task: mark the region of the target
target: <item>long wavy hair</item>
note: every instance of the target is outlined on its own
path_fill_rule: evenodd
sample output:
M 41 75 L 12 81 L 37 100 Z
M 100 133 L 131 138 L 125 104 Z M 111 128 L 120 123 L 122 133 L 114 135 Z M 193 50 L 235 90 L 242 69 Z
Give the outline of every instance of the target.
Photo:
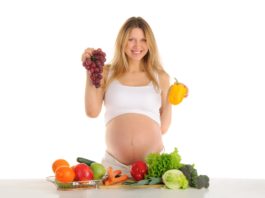
M 143 32 L 145 36 L 148 48 L 148 52 L 142 59 L 144 67 L 144 70 L 156 89 L 159 89 L 159 84 L 158 80 L 156 76 L 159 71 L 164 71 L 164 70 L 160 62 L 156 41 L 152 30 L 148 23 L 141 17 L 131 17 L 123 24 L 117 36 L 115 46 L 115 51 L 113 59 L 110 65 L 108 65 L 109 69 L 110 75 L 107 79 L 104 87 L 107 88 L 111 81 L 119 77 L 125 73 L 128 69 L 128 60 L 125 51 L 126 44 L 127 44 L 130 32 L 135 28 L 140 28 Z

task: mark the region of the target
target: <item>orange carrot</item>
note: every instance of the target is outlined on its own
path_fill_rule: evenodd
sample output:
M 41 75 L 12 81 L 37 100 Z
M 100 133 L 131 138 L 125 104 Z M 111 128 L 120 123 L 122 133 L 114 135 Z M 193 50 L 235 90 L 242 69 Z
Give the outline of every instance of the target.
M 114 170 L 113 173 L 114 177 L 116 177 L 122 173 L 121 170 Z
M 115 177 L 113 173 L 113 171 L 112 167 L 109 167 L 108 170 L 108 177 L 111 178 Z
M 121 183 L 127 180 L 128 179 L 128 175 L 124 174 L 126 175 L 124 175 L 114 178 L 105 180 L 104 184 L 107 185 L 111 185 Z
M 128 179 L 128 175 L 124 174 L 122 176 L 121 171 L 122 170 L 113 170 L 110 166 L 108 169 L 108 176 L 104 182 L 102 182 L 106 185 L 108 185 L 117 184 L 127 180 Z

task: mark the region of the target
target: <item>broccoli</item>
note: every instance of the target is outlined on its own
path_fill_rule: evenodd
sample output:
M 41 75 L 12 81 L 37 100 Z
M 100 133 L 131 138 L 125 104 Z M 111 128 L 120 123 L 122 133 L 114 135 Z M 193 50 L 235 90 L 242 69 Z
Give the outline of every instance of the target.
M 194 167 L 194 165 L 187 164 L 183 164 L 183 166 L 178 169 L 183 172 L 183 173 L 186 177 L 189 183 L 189 186 L 192 187 L 199 189 L 204 187 L 207 188 L 209 187 L 209 177 L 206 175 L 198 175 L 197 171 Z
M 204 187 L 207 188 L 209 187 L 209 177 L 206 175 L 200 175 L 197 177 L 193 178 L 192 183 L 192 187 L 194 187 L 198 189 L 200 189 Z
M 178 169 L 183 172 L 183 173 L 186 177 L 189 183 L 189 186 L 192 186 L 192 182 L 193 178 L 197 177 L 198 176 L 197 171 L 194 167 L 194 165 L 193 165 L 188 164 L 184 165 L 180 168 Z

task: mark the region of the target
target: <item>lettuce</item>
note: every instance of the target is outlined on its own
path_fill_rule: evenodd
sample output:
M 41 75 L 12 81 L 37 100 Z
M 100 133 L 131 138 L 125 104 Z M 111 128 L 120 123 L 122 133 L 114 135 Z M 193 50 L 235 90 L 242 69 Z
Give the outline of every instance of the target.
M 181 161 L 181 157 L 178 153 L 178 151 L 176 147 L 173 152 L 169 154 L 165 153 L 160 154 L 158 153 L 152 153 L 148 155 L 147 156 L 145 160 L 148 166 L 148 173 L 146 177 L 148 178 L 153 177 L 162 177 L 163 174 L 168 170 L 174 169 L 178 169 L 182 166 L 180 162 Z

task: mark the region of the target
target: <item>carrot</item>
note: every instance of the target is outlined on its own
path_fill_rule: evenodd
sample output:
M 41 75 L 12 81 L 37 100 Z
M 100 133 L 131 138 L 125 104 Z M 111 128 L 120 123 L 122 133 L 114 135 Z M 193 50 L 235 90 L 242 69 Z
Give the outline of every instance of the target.
M 122 176 L 121 171 L 122 170 L 113 170 L 112 167 L 109 167 L 108 170 L 108 176 L 104 182 L 102 182 L 106 185 L 111 185 L 120 183 L 127 180 L 128 179 L 128 175 L 124 174 Z
M 109 167 L 108 170 L 108 177 L 111 178 L 115 177 L 113 173 L 113 171 L 112 167 Z
M 111 185 L 121 183 L 127 180 L 128 179 L 128 175 L 124 175 L 111 179 L 109 179 L 105 180 L 104 184 L 107 185 Z
M 114 177 L 116 177 L 122 173 L 121 170 L 114 170 L 113 173 Z

